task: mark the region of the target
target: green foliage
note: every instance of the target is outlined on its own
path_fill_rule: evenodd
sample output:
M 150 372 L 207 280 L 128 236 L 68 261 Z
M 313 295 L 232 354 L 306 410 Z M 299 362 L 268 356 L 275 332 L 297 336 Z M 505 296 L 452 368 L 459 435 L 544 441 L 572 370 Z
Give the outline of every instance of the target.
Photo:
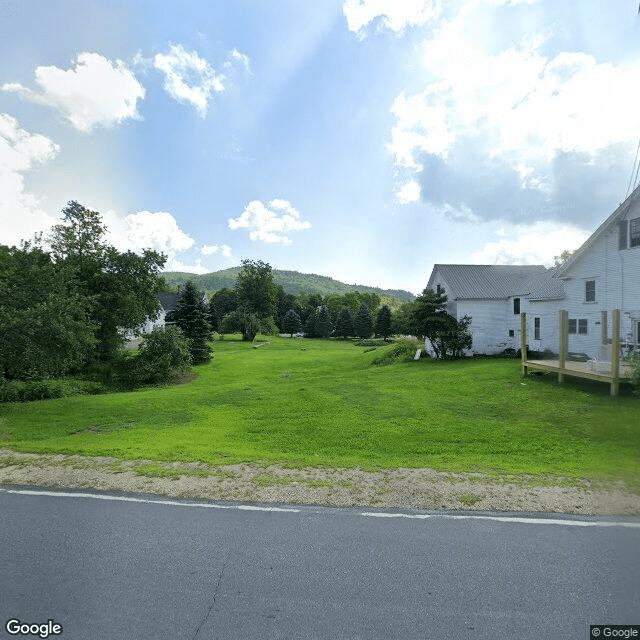
M 94 395 L 105 392 L 106 388 L 98 382 L 75 379 L 45 379 L 47 380 L 29 381 L 12 380 L 0 384 L 0 403 L 11 402 L 26 402 L 38 400 L 43 400 L 80 395 Z
M 364 303 L 362 303 L 357 316 L 354 321 L 354 331 L 356 336 L 360 338 L 367 338 L 371 336 L 373 332 L 373 320 L 370 308 Z
M 354 284 L 346 284 L 329 277 L 312 274 L 305 274 L 295 271 L 273 269 L 274 285 L 282 287 L 285 293 L 297 296 L 301 294 L 318 294 L 321 298 L 325 298 L 333 294 L 344 295 L 352 292 L 373 293 L 377 295 L 393 308 L 392 301 L 411 301 L 415 296 L 407 291 L 391 289 L 384 289 Z M 163 274 L 167 283 L 172 287 L 182 286 L 188 279 L 193 279 L 198 288 L 210 293 L 226 288 L 231 288 L 235 287 L 236 277 L 242 268 L 234 267 L 207 274 L 195 275 L 190 273 L 180 272 L 167 272 Z M 357 312 L 360 302 L 355 307 L 351 309 L 354 316 Z M 327 304 L 332 312 L 331 306 Z
M 375 357 L 371 364 L 378 365 L 385 365 L 394 364 L 400 362 L 408 362 L 414 360 L 416 351 L 422 347 L 421 343 L 417 339 L 403 338 L 398 340 L 384 349 L 380 349 L 381 353 Z
M 80 293 L 74 272 L 63 262 L 54 263 L 49 254 L 38 248 L 25 243 L 21 249 L 0 246 L 0 373 L 9 379 L 40 379 L 60 376 L 83 366 L 90 357 L 96 343 L 94 334 L 95 327 L 90 320 L 92 300 Z
M 640 354 L 636 353 L 630 357 L 627 361 L 631 369 L 630 381 L 634 389 L 634 393 L 637 395 L 640 395 Z
M 223 288 L 212 295 L 209 302 L 209 313 L 208 318 L 212 331 L 218 331 L 221 323 L 225 315 L 234 311 L 238 308 L 238 302 L 236 290 L 229 288 Z
M 422 294 L 412 303 L 410 312 L 408 316 L 408 327 L 413 334 L 425 337 L 431 345 L 437 358 L 454 357 L 462 357 L 465 350 L 470 349 L 472 345 L 472 336 L 468 329 L 471 323 L 471 318 L 465 316 L 458 321 L 447 313 L 447 297 L 444 291 L 436 292 L 426 287 Z
M 332 331 L 332 325 L 328 308 L 324 305 L 321 305 L 316 316 L 314 327 L 314 335 L 321 338 L 326 338 L 330 336 Z
M 392 334 L 392 321 L 391 312 L 388 306 L 386 305 L 381 307 L 377 315 L 375 327 L 375 334 L 386 339 Z
M 293 309 L 289 309 L 285 315 L 283 325 L 281 328 L 292 337 L 294 333 L 298 333 L 302 330 L 302 325 L 300 317 L 297 312 Z
M 335 331 L 336 335 L 344 339 L 355 334 L 353 317 L 349 309 L 344 306 L 340 311 L 340 312 L 336 321 Z
M 235 288 L 239 305 L 246 314 L 254 314 L 259 319 L 274 317 L 276 310 L 277 290 L 273 280 L 272 269 L 270 265 L 259 260 L 255 261 L 244 259 L 242 263 L 242 268 L 238 273 Z
M 142 384 L 157 384 L 171 382 L 181 373 L 188 371 L 192 362 L 190 344 L 178 326 L 169 325 L 163 328 L 156 328 L 144 337 L 143 341 L 140 345 L 137 357 L 129 358 L 128 362 L 130 366 L 128 380 L 133 387 Z
M 192 281 L 188 281 L 183 290 L 176 307 L 170 315 L 169 320 L 175 323 L 182 331 L 188 343 L 193 364 L 200 364 L 211 360 L 211 349 L 208 343 L 211 336 L 211 329 L 207 319 L 208 311 L 202 295 L 196 288 Z
M 74 201 L 70 201 L 62 211 L 64 223 L 54 226 L 49 241 L 56 264 L 62 265 L 72 274 L 78 296 L 91 303 L 91 320 L 95 323 L 99 360 L 106 361 L 115 356 L 124 343 L 123 330 L 135 331 L 149 317 L 155 317 L 160 307 L 156 294 L 163 289 L 164 283 L 159 273 L 166 260 L 166 256 L 146 249 L 141 256 L 129 251 L 122 254 L 104 241 L 106 230 L 99 213 L 91 211 Z
M 279 329 L 273 317 L 267 317 L 259 320 L 259 328 L 258 332 L 263 335 L 274 336 L 279 334 Z

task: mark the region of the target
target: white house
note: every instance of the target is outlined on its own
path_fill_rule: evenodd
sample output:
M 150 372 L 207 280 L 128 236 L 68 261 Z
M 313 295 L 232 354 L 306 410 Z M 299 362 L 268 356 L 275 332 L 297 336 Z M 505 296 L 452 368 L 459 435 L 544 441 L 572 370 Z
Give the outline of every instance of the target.
M 181 295 L 179 292 L 160 292 L 157 295 L 161 308 L 154 320 L 148 317 L 140 328 L 141 333 L 150 333 L 155 327 L 164 327 L 166 324 L 166 317 L 170 312 L 174 310 L 177 305 Z
M 448 313 L 459 320 L 466 315 L 472 318 L 470 328 L 473 340 L 472 353 L 485 354 L 499 353 L 508 348 L 518 349 L 520 345 L 520 312 L 526 312 L 530 326 L 528 333 L 530 349 L 539 351 L 557 348 L 558 342 L 557 310 L 564 295 L 563 282 L 553 277 L 554 272 L 541 265 L 516 266 L 512 265 L 467 265 L 435 264 L 427 286 L 435 291 L 444 291 L 448 298 Z
M 603 223 L 575 253 L 570 259 L 557 270 L 556 277 L 563 282 L 566 296 L 563 308 L 567 309 L 569 316 L 569 350 L 596 355 L 602 340 L 602 312 L 607 311 L 607 322 L 611 323 L 611 310 L 620 308 L 621 316 L 620 338 L 626 351 L 637 348 L 640 342 L 640 184 L 631 194 Z M 610 325 L 607 336 L 611 337 Z
M 472 318 L 473 353 L 497 353 L 509 348 L 520 348 L 520 312 L 527 313 L 527 340 L 529 350 L 542 351 L 549 349 L 557 353 L 559 342 L 559 310 L 567 309 L 569 317 L 569 352 L 597 356 L 603 335 L 603 312 L 607 312 L 606 321 L 610 324 L 612 310 L 621 310 L 620 339 L 627 351 L 640 346 L 640 184 L 631 194 L 566 262 L 555 271 L 541 266 L 461 265 L 435 264 L 427 286 L 435 290 L 444 289 L 448 297 L 448 312 L 458 320 L 467 315 Z M 607 335 L 611 338 L 611 327 L 607 325 Z

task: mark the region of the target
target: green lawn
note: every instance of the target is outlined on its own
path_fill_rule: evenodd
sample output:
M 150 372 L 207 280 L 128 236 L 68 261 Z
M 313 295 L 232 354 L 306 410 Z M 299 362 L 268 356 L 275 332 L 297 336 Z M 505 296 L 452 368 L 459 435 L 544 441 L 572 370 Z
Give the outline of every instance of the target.
M 439 470 L 563 476 L 571 480 L 582 478 L 621 479 L 640 493 L 640 401 L 625 388 L 619 397 L 611 399 L 607 385 L 572 379 L 560 386 L 553 376 L 521 378 L 518 360 L 484 359 L 439 362 L 426 360 L 377 367 L 370 364 L 379 353 L 343 341 L 266 338 L 270 343 L 258 348 L 238 340 L 216 342 L 213 362 L 197 368 L 197 380 L 185 385 L 100 396 L 82 396 L 22 404 L 0 404 L 0 444 L 20 451 L 74 453 L 132 459 L 200 461 L 216 464 L 248 461 L 298 466 L 361 467 L 367 468 L 428 467 Z

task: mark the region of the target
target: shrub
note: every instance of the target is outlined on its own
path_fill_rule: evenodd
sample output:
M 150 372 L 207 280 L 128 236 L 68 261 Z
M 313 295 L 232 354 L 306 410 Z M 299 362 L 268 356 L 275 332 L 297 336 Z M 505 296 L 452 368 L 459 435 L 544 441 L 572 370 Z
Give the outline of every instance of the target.
M 63 397 L 65 395 L 62 381 L 52 379 L 33 381 L 26 382 L 15 380 L 5 383 L 0 389 L 0 402 L 21 402 L 57 398 Z
M 180 329 L 176 326 L 169 325 L 164 328 L 156 328 L 146 336 L 141 344 L 137 355 L 122 353 L 115 364 L 117 375 L 117 380 L 122 386 L 130 388 L 146 384 L 156 384 L 170 382 L 180 373 L 188 370 L 192 362 L 189 342 Z
M 627 362 L 630 365 L 631 369 L 630 381 L 634 389 L 634 393 L 637 395 L 640 395 L 640 354 L 635 354 L 629 358 Z
M 372 364 L 377 365 L 383 365 L 412 361 L 417 350 L 424 347 L 417 339 L 408 339 L 404 338 L 397 341 L 386 348 L 381 350 L 383 352 L 373 360 Z

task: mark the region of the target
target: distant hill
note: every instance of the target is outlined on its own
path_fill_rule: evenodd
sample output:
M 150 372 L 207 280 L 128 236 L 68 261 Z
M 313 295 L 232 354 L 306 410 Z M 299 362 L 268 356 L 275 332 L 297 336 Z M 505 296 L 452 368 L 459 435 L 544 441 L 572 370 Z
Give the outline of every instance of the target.
M 349 292 L 358 291 L 362 293 L 375 293 L 384 298 L 390 298 L 405 302 L 413 300 L 415 296 L 407 291 L 391 289 L 384 289 L 362 285 L 346 284 L 329 277 L 312 274 L 305 274 L 295 271 L 273 269 L 274 283 L 282 286 L 285 292 L 295 295 L 299 293 L 316 293 L 324 296 L 332 294 L 344 294 Z M 191 279 L 197 287 L 208 295 L 223 288 L 234 288 L 237 275 L 242 267 L 233 267 L 207 274 L 197 274 L 182 272 L 166 272 L 162 274 L 168 285 L 172 288 L 182 285 Z

